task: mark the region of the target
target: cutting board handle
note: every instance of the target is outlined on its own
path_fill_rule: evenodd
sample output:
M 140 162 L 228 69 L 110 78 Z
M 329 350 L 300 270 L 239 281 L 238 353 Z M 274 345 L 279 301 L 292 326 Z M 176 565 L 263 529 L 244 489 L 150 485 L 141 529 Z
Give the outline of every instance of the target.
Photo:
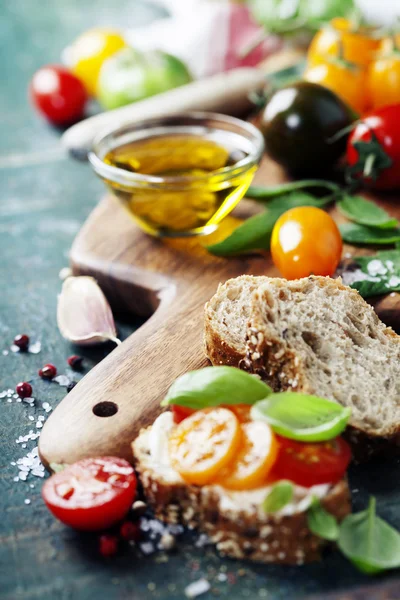
M 181 290 L 173 282 L 159 292 L 160 303 L 158 308 L 148 321 L 83 378 L 51 415 L 42 432 L 39 448 L 41 459 L 47 467 L 50 462 L 69 463 L 87 456 L 99 456 L 108 454 L 110 446 L 119 448 L 118 455 L 131 460 L 130 444 L 142 426 L 149 424 L 160 411 L 160 402 L 176 377 L 189 370 L 199 368 L 205 364 L 205 359 L 199 351 L 202 337 L 202 316 L 198 311 L 198 298 L 201 293 L 211 295 L 210 291 L 199 290 L 194 287 Z

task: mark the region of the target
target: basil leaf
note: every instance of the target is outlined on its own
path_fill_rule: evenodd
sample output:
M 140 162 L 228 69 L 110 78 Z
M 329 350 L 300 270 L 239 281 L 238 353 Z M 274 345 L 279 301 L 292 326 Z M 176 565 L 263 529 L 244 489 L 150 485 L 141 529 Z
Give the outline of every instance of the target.
M 331 541 L 336 541 L 339 536 L 339 527 L 335 517 L 324 509 L 319 500 L 316 497 L 307 514 L 308 526 L 311 532 L 323 539 Z
M 288 504 L 292 500 L 294 493 L 294 487 L 292 482 L 284 480 L 278 482 L 272 486 L 271 490 L 266 497 L 264 501 L 262 506 L 266 513 L 273 513 L 278 511 Z
M 282 392 L 273 394 L 253 406 L 251 412 L 251 419 L 266 421 L 275 432 L 287 438 L 302 441 L 309 441 L 314 442 L 330 440 L 338 435 L 345 429 L 351 413 L 350 408 L 344 407 L 330 400 L 311 395 L 293 392 Z
M 305 193 L 293 193 L 282 197 L 276 198 L 269 203 L 267 210 L 248 219 L 235 230 L 223 241 L 213 245 L 207 246 L 207 250 L 211 253 L 218 256 L 230 256 L 258 250 L 269 250 L 270 246 L 270 240 L 273 228 L 279 217 L 289 209 L 299 206 L 313 206 L 322 207 L 329 201 L 324 199 L 317 199 L 310 195 Z
M 340 201 L 336 205 L 339 210 L 349 219 L 359 224 L 381 228 L 394 228 L 398 226 L 398 222 L 397 219 L 393 218 L 382 208 L 373 202 L 360 196 L 344 195 Z
M 375 514 L 376 502 L 375 498 L 371 496 L 368 509 L 356 514 L 348 515 L 342 522 L 339 529 L 338 545 L 343 554 L 361 571 L 368 574 L 375 574 L 386 570 L 400 567 L 400 533 Z
M 256 377 L 236 368 L 227 366 L 215 366 L 189 372 L 181 376 L 173 383 L 161 405 L 164 406 L 176 404 L 195 409 L 217 406 L 224 404 L 232 405 L 237 404 L 252 404 L 266 397 L 273 392 L 269 386 Z
M 257 200 L 266 200 L 300 190 L 306 190 L 310 188 L 328 189 L 333 192 L 339 192 L 340 188 L 338 185 L 332 182 L 324 180 L 311 179 L 307 180 L 297 181 L 285 183 L 275 186 L 271 186 L 267 187 L 263 186 L 250 186 L 245 197 Z
M 355 223 L 347 223 L 339 226 L 340 232 L 344 241 L 348 243 L 357 245 L 370 244 L 379 245 L 392 244 L 400 241 L 400 228 L 390 229 L 382 229 L 374 227 L 370 227 Z
M 395 291 L 400 291 L 400 249 L 381 251 L 372 256 L 365 256 L 353 257 L 353 261 L 359 268 L 355 270 L 345 271 L 342 275 L 343 282 L 357 290 L 365 298 L 373 296 L 385 294 Z

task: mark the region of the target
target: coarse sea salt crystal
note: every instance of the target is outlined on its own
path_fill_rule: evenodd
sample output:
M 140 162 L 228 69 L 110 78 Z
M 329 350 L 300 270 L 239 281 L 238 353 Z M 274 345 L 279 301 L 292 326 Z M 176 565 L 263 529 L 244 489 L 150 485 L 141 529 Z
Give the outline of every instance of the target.
M 65 375 L 60 375 L 58 376 L 53 378 L 53 381 L 59 384 L 60 386 L 65 387 L 66 387 L 70 384 L 71 380 Z
M 28 352 L 32 354 L 36 354 L 40 353 L 41 349 L 41 343 L 42 342 L 38 341 L 34 343 L 29 345 Z
M 374 276 L 380 275 L 384 275 L 387 273 L 387 269 L 384 265 L 381 260 L 377 259 L 370 261 L 367 266 L 367 270 L 369 275 Z
M 385 284 L 387 288 L 398 287 L 400 284 L 400 277 L 393 275 L 392 275 L 387 283 Z
M 184 593 L 187 598 L 194 598 L 207 592 L 210 590 L 210 583 L 204 578 L 202 578 L 190 584 L 185 588 Z

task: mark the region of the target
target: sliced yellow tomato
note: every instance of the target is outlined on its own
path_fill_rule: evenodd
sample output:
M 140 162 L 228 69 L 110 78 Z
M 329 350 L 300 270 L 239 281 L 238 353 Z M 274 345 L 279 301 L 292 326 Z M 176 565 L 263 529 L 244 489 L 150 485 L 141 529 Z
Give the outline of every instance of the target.
M 82 81 L 89 95 L 95 96 L 100 69 L 105 61 L 107 59 L 118 51 L 126 46 L 125 41 L 118 31 L 112 29 L 100 28 L 94 28 L 85 32 L 75 40 L 69 49 L 68 61 L 72 72 Z
M 215 482 L 228 489 L 237 490 L 244 490 L 256 488 L 266 483 L 267 477 L 277 458 L 278 452 L 278 443 L 274 434 L 270 427 L 265 423 L 257 421 L 250 421 L 241 425 L 242 433 L 242 445 L 237 455 L 231 464 L 221 471 Z
M 232 411 L 221 407 L 200 410 L 183 420 L 172 432 L 169 439 L 169 452 L 171 465 L 188 483 L 202 485 L 212 482 L 219 471 L 223 468 L 235 457 L 241 442 L 241 431 L 239 421 Z

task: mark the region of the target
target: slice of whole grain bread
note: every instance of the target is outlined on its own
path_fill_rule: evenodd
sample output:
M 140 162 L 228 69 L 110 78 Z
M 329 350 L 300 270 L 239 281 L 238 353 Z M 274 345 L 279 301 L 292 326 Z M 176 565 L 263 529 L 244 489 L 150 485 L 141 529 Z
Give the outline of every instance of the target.
M 325 541 L 311 533 L 308 527 L 306 509 L 284 515 L 268 514 L 264 512 L 259 502 L 255 503 L 252 495 L 247 492 L 229 492 L 216 485 L 211 485 L 200 487 L 188 484 L 175 472 L 156 462 L 151 453 L 149 440 L 152 426 L 141 432 L 132 445 L 135 468 L 139 476 L 147 502 L 154 511 L 156 517 L 165 522 L 172 523 L 181 523 L 206 533 L 222 555 L 259 562 L 287 564 L 303 564 L 320 558 L 322 548 L 326 545 Z M 328 487 L 320 503 L 340 521 L 350 512 L 350 496 L 347 480 L 342 480 Z M 236 502 L 230 503 L 231 498 L 235 498 Z
M 226 362 L 260 375 L 275 391 L 288 390 L 311 393 L 332 399 L 352 409 L 350 440 L 361 444 L 363 457 L 394 444 L 400 446 L 400 337 L 380 321 L 373 309 L 356 291 L 331 278 L 311 276 L 303 279 L 292 281 L 276 278 L 251 278 L 251 283 L 232 279 L 219 288 L 216 294 L 206 306 L 205 328 L 206 354 L 214 365 L 224 363 L 224 356 L 233 347 L 232 359 Z M 219 344 L 218 339 L 225 343 L 226 328 L 233 328 L 236 336 L 228 336 L 227 344 Z M 238 283 L 241 288 L 229 305 L 230 290 L 235 288 Z

